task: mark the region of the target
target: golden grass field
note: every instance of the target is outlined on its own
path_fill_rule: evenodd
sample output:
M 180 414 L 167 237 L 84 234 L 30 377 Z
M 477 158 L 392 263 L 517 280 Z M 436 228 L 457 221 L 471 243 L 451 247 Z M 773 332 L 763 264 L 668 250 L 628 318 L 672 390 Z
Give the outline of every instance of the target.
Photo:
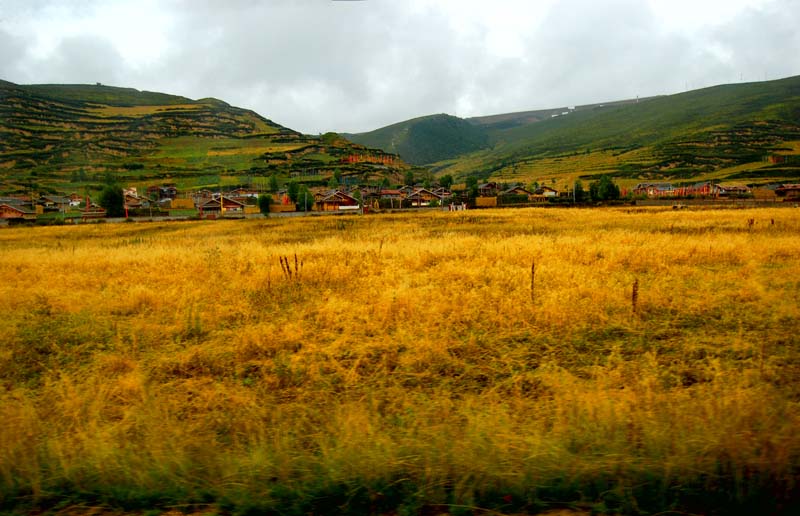
M 0 335 L 0 511 L 61 513 L 174 511 L 228 514 L 515 514 L 570 509 L 617 514 L 790 514 L 798 510 L 800 441 L 800 210 L 789 208 L 696 211 L 622 208 L 618 209 L 537 209 L 421 214 L 0 229 Z

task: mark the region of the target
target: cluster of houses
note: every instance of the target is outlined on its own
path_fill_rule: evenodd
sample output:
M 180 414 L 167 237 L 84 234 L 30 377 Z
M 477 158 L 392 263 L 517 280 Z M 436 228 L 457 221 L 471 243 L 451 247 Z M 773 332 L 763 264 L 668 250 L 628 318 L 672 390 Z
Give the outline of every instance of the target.
M 344 186 L 335 189 L 323 188 L 309 190 L 307 194 L 314 198 L 290 200 L 288 189 L 270 193 L 273 202 L 270 210 L 274 212 L 295 211 L 296 205 L 307 206 L 310 211 L 335 212 L 358 210 L 364 208 L 384 208 L 393 209 L 456 205 L 463 206 L 464 198 L 447 188 L 439 186 L 428 188 L 422 185 L 406 186 L 395 188 L 387 188 L 380 186 Z M 187 197 L 179 198 L 176 190 L 162 191 L 157 202 L 159 206 L 171 209 L 196 209 L 201 216 L 213 216 L 223 213 L 229 215 L 257 213 L 258 198 L 263 192 L 245 188 L 239 188 L 225 192 L 217 192 L 206 189 L 195 192 Z M 555 189 L 545 186 L 532 191 L 520 186 L 504 189 L 500 183 L 490 182 L 478 185 L 478 198 L 486 201 L 513 197 L 518 201 L 541 202 L 560 195 Z M 125 202 L 127 209 L 147 208 L 148 199 L 157 197 L 148 189 L 148 198 L 138 197 L 134 188 L 125 190 Z M 496 205 L 496 203 L 478 202 L 480 206 Z
M 340 188 L 308 190 L 302 195 L 312 195 L 314 199 L 297 199 L 297 203 L 292 201 L 287 190 L 270 193 L 272 200 L 270 211 L 277 212 L 296 211 L 297 204 L 308 207 L 310 211 L 337 212 L 377 208 L 414 208 L 438 206 L 453 209 L 465 209 L 466 196 L 440 186 L 428 188 L 422 185 L 391 188 L 376 186 L 344 186 Z M 142 214 L 143 209 L 152 211 L 195 210 L 201 216 L 213 217 L 219 214 L 233 216 L 259 213 L 258 198 L 264 193 L 257 190 L 241 188 L 225 192 L 202 190 L 181 197 L 175 185 L 149 186 L 146 195 L 140 195 L 135 187 L 123 189 L 125 214 Z M 753 196 L 760 199 L 764 194 L 787 200 L 800 200 L 800 184 L 779 184 L 753 190 L 745 186 L 716 184 L 705 182 L 687 186 L 676 186 L 668 182 L 647 182 L 638 184 L 629 191 L 622 189 L 621 195 L 654 198 L 682 198 L 694 196 L 703 197 L 728 198 Z M 40 215 L 69 212 L 84 219 L 105 217 L 106 213 L 104 209 L 91 201 L 88 197 L 73 194 L 68 196 L 45 195 L 35 198 L 23 195 L 0 197 L 0 220 L 33 221 Z M 477 185 L 472 204 L 477 207 L 489 207 L 510 204 L 547 202 L 555 198 L 572 196 L 572 192 L 560 191 L 544 185 L 529 189 L 522 186 L 507 187 L 494 181 Z
M 408 186 L 396 189 L 369 186 L 363 187 L 328 189 L 318 189 L 302 195 L 313 195 L 308 199 L 298 199 L 298 204 L 308 205 L 311 211 L 340 211 L 357 210 L 363 207 L 421 207 L 441 204 L 453 197 L 453 193 L 445 188 L 428 189 L 423 187 L 412 187 Z M 192 203 L 201 215 L 211 215 L 221 212 L 232 214 L 257 212 L 256 205 L 261 192 L 242 188 L 223 193 L 206 190 L 198 191 L 191 196 Z M 277 212 L 286 211 L 295 211 L 295 202 L 291 200 L 287 189 L 267 194 L 272 196 L 271 211 Z
M 741 196 L 751 194 L 752 190 L 749 187 L 740 185 L 725 185 L 708 182 L 702 182 L 686 186 L 676 186 L 668 182 L 647 182 L 638 184 L 631 190 L 631 194 L 635 196 L 642 196 L 650 198 L 671 197 L 705 196 L 724 197 Z M 627 191 L 622 191 L 623 196 L 627 195 Z
M 37 197 L 28 195 L 13 195 L 0 197 L 0 219 L 11 220 L 36 220 L 38 216 L 48 213 L 64 213 L 82 207 L 84 212 L 89 216 L 102 216 L 106 213 L 97 205 L 90 202 L 86 203 L 86 199 L 76 194 L 72 194 L 68 196 L 46 195 Z
M 694 197 L 707 197 L 722 198 L 751 197 L 761 198 L 766 197 L 776 197 L 788 200 L 800 199 L 800 184 L 774 184 L 755 189 L 741 185 L 730 185 L 707 182 L 702 182 L 691 185 L 681 186 L 675 186 L 671 183 L 665 182 L 638 183 L 630 192 L 634 196 L 656 198 L 673 197 L 677 198 Z M 627 192 L 623 190 L 622 195 L 626 196 Z

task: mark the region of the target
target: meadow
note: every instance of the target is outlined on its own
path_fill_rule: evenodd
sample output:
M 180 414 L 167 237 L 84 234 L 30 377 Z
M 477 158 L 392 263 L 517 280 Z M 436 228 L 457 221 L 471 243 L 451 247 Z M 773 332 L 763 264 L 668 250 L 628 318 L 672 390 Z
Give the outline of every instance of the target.
M 614 514 L 796 514 L 800 507 L 800 412 L 800 210 L 789 208 L 743 210 L 539 209 L 306 218 L 10 228 L 0 229 L 0 335 L 0 511 L 14 513 L 96 514 L 118 511 L 148 515 L 166 511 L 209 514 L 520 514 L 562 510 Z

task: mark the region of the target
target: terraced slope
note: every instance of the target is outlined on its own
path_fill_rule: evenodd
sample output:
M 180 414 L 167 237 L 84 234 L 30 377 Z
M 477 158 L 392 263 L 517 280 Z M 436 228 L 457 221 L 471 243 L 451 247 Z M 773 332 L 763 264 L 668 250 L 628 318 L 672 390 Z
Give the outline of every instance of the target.
M 657 179 L 689 181 L 710 178 L 725 180 L 734 174 L 739 181 L 766 182 L 777 180 L 798 180 L 800 169 L 796 145 L 800 140 L 800 76 L 776 81 L 719 86 L 676 95 L 653 98 L 639 103 L 597 107 L 589 110 L 577 110 L 566 115 L 506 130 L 493 148 L 436 164 L 438 170 L 462 176 L 470 175 L 522 181 L 546 180 L 569 185 L 576 177 L 591 178 L 605 173 L 632 181 Z
M 216 99 L 193 100 L 178 96 L 99 85 L 42 85 L 20 86 L 3 80 L 0 84 L 0 191 L 12 192 L 30 189 L 60 191 L 71 191 L 96 188 L 109 174 L 121 182 L 144 185 L 149 182 L 168 180 L 186 188 L 249 182 L 269 174 L 277 174 L 283 179 L 298 177 L 323 181 L 336 170 L 343 174 L 391 174 L 404 164 L 380 151 L 372 151 L 332 135 L 322 138 L 306 136 L 275 123 L 251 111 L 235 107 Z M 346 158 L 354 154 L 374 156 L 372 161 L 353 163 Z

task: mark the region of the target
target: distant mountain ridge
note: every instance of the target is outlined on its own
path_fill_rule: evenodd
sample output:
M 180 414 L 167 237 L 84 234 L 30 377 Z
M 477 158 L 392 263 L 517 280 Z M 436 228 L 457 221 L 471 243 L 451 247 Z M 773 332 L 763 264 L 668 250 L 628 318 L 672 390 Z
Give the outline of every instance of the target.
M 488 148 L 498 141 L 502 140 L 505 132 L 520 127 L 547 120 L 570 112 L 640 102 L 648 99 L 634 99 L 589 105 L 555 108 L 473 117 L 465 119 L 446 114 L 439 114 L 420 117 L 397 123 L 365 133 L 343 133 L 344 136 L 354 142 L 382 149 L 388 152 L 396 153 L 411 164 L 426 165 Z
M 481 131 L 485 138 L 480 145 L 457 147 L 448 142 L 454 135 L 431 133 L 424 145 L 437 151 L 425 153 L 426 163 L 441 173 L 447 172 L 462 178 L 468 175 L 525 182 L 543 179 L 569 187 L 576 178 L 588 179 L 605 174 L 632 180 L 671 179 L 686 181 L 695 178 L 733 178 L 747 181 L 800 180 L 793 158 L 800 148 L 800 76 L 775 81 L 724 85 L 672 95 L 470 118 L 463 121 Z M 428 116 L 351 137 L 385 149 L 389 143 L 401 139 L 399 131 L 410 132 Z M 766 158 L 773 153 L 789 155 L 773 168 L 766 169 Z M 418 155 L 413 140 L 407 140 L 407 148 L 396 147 L 399 155 Z M 436 156 L 450 156 L 434 162 Z

